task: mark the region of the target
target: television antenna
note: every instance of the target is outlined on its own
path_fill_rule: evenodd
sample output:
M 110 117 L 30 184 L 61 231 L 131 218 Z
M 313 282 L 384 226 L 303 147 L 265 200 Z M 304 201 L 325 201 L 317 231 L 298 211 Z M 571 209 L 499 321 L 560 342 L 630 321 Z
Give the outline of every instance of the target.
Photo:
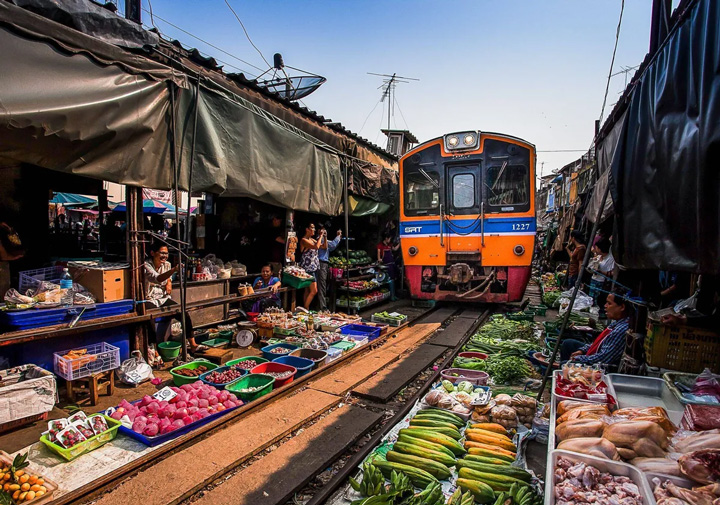
M 390 130 L 391 114 L 394 109 L 394 105 L 393 102 L 395 94 L 395 90 L 398 83 L 409 83 L 409 81 L 419 81 L 419 79 L 407 77 L 399 76 L 395 73 L 391 75 L 387 74 L 382 74 L 367 72 L 371 75 L 383 77 L 383 84 L 376 89 L 382 89 L 382 95 L 380 101 L 384 103 L 387 98 L 388 104 L 388 116 L 387 129 Z
M 257 84 L 262 87 L 270 91 L 277 93 L 283 98 L 293 101 L 299 100 L 309 95 L 318 89 L 325 82 L 327 78 L 285 65 L 281 54 L 277 52 L 274 56 L 273 66 L 261 74 L 257 79 Z M 301 73 L 297 75 L 288 75 L 285 68 Z M 272 73 L 270 78 L 263 81 L 259 80 L 271 71 Z

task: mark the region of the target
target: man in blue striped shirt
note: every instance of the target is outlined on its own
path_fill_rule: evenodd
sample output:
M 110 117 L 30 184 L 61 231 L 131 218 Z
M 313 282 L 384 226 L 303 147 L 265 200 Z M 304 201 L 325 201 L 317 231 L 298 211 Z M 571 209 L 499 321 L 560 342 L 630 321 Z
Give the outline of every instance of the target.
M 574 339 L 565 339 L 561 345 L 561 361 L 571 361 L 587 365 L 598 364 L 615 365 L 619 364 L 624 351 L 626 339 L 626 333 L 629 328 L 629 323 L 632 306 L 629 301 L 615 294 L 609 294 L 605 304 L 605 310 L 608 318 L 615 320 L 606 330 L 602 332 L 592 344 L 586 344 Z

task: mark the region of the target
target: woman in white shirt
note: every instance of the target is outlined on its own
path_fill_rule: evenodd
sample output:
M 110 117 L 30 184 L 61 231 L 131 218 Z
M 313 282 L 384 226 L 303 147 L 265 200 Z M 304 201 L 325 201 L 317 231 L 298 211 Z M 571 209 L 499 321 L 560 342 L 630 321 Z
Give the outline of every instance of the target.
M 144 264 L 144 283 L 145 301 L 157 307 L 177 305 L 170 297 L 172 290 L 172 275 L 179 271 L 179 264 L 174 267 L 167 261 L 169 254 L 168 247 L 160 242 L 154 242 L 150 249 L 150 257 Z M 172 319 L 182 320 L 179 316 L 156 318 L 153 322 L 157 343 L 169 340 L 171 336 Z M 191 352 L 201 351 L 208 348 L 202 345 L 197 345 L 193 337 L 192 321 L 186 313 L 188 343 Z
M 602 291 L 608 278 L 612 277 L 615 266 L 615 262 L 611 252 L 611 242 L 606 238 L 601 238 L 593 247 L 593 251 L 596 255 L 588 266 L 593 272 L 591 280 L 589 295 L 593 298 L 603 313 L 607 294 Z

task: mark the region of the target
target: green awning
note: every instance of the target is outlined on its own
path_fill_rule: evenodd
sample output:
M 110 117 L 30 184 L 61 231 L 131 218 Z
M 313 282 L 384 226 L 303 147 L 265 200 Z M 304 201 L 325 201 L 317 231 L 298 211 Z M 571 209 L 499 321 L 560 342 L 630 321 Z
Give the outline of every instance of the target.
M 391 208 L 391 205 L 365 198 L 352 195 L 348 195 L 348 200 L 351 216 L 356 217 L 366 216 L 376 214 L 383 214 Z

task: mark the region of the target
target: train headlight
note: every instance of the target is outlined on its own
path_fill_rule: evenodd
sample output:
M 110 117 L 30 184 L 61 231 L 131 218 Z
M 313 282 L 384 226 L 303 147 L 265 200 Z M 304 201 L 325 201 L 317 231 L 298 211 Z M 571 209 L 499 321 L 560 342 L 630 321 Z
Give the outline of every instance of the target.
M 517 256 L 521 256 L 524 254 L 525 250 L 524 246 L 520 245 L 516 245 L 513 250 L 514 252 Z
M 460 132 L 446 135 L 444 138 L 445 148 L 448 151 L 473 150 L 479 148 L 479 133 L 475 131 L 470 131 L 466 132 Z
M 411 256 L 413 256 L 417 255 L 418 252 L 418 248 L 415 246 L 411 246 L 408 250 L 408 254 Z

